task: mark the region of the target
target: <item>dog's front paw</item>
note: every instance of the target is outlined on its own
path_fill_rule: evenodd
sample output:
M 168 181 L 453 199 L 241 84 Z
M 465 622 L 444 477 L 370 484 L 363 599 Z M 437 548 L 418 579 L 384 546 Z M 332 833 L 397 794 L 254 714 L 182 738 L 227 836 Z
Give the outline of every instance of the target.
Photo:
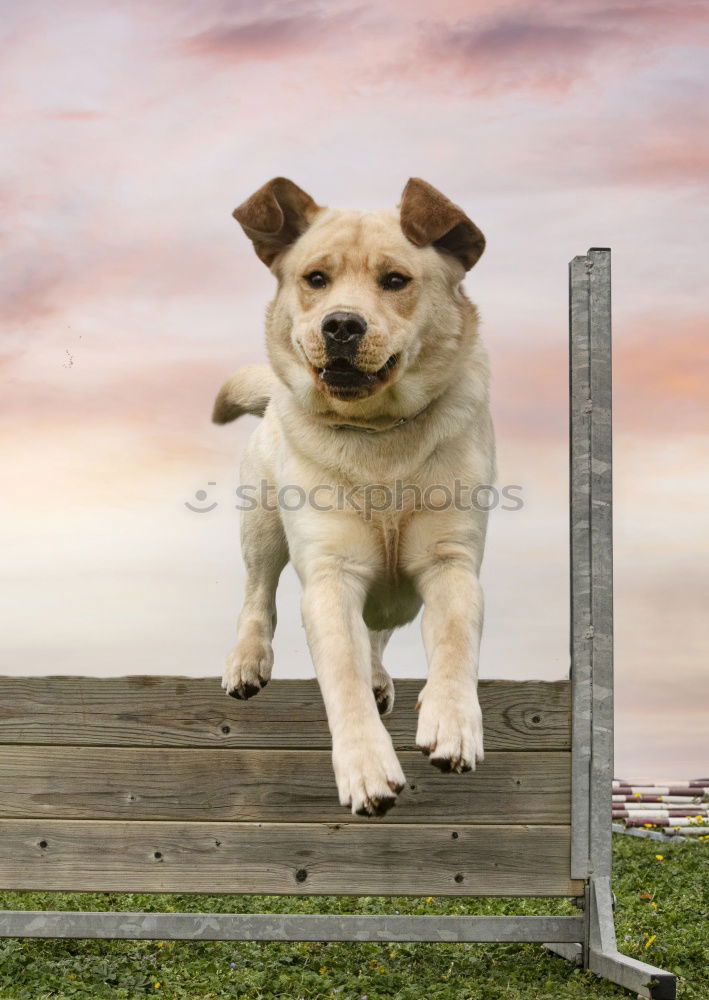
M 380 725 L 381 732 L 374 731 L 340 738 L 334 741 L 332 757 L 340 804 L 344 806 L 350 806 L 353 814 L 382 816 L 395 804 L 397 796 L 407 782 L 394 750 L 388 732 Z
M 433 765 L 446 772 L 453 771 L 459 773 L 473 769 L 476 763 L 484 758 L 482 716 L 475 686 L 471 684 L 461 688 L 457 685 L 432 684 L 428 682 L 420 692 L 417 707 L 419 715 L 416 744 L 430 759 Z
M 273 650 L 270 642 L 264 639 L 249 638 L 239 641 L 227 657 L 222 678 L 222 686 L 230 696 L 240 699 L 248 699 L 260 691 L 269 682 L 273 664 Z

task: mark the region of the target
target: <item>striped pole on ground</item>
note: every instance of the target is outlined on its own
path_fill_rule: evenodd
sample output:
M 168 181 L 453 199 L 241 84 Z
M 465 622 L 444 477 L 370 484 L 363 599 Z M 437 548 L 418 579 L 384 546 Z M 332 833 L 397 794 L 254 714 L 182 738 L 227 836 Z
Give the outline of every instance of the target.
M 621 821 L 628 831 L 640 828 L 656 828 L 671 836 L 688 834 L 709 838 L 709 779 L 699 778 L 685 781 L 679 780 L 651 783 L 645 780 L 614 779 L 612 791 L 612 820 Z

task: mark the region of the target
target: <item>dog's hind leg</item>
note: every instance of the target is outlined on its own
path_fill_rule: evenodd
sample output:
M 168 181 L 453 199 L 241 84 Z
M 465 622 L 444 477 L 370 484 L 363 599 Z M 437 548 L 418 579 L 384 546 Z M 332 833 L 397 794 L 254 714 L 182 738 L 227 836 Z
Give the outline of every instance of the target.
M 372 685 L 378 710 L 381 715 L 387 715 L 392 711 L 394 702 L 394 685 L 392 679 L 382 664 L 383 651 L 393 632 L 393 629 L 375 631 L 370 629 L 369 634 L 371 650 L 372 674 Z

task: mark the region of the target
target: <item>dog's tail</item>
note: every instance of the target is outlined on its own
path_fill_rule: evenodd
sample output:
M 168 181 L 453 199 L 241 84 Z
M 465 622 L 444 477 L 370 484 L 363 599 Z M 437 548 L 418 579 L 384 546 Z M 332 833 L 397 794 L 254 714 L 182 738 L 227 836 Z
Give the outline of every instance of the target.
M 216 398 L 212 415 L 213 423 L 224 424 L 232 421 L 246 413 L 263 416 L 271 396 L 276 379 L 269 365 L 250 365 L 237 369 L 222 386 Z

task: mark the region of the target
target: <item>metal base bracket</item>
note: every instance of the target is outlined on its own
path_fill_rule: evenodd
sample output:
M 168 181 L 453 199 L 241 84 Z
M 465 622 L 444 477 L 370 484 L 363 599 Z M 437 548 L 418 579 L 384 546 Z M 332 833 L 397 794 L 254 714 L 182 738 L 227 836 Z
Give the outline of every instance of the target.
M 546 948 L 577 965 L 582 965 L 588 970 L 649 1000 L 676 1000 L 676 976 L 648 964 L 624 955 L 617 950 L 613 912 L 615 900 L 610 888 L 610 878 L 591 879 L 587 897 L 586 916 L 587 945 L 560 943 L 545 944 Z

